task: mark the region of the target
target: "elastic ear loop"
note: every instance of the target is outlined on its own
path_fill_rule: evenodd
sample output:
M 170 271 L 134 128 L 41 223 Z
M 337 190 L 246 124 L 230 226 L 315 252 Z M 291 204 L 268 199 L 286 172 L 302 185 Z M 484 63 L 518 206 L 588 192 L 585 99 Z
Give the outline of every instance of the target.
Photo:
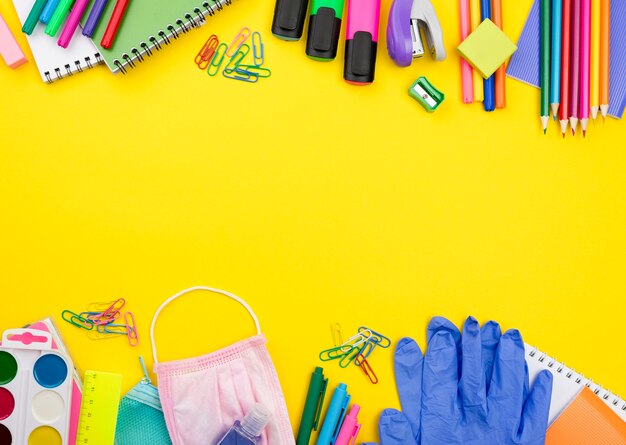
M 257 336 L 261 334 L 260 324 L 256 315 L 249 305 L 241 298 L 229 292 L 215 288 L 203 286 L 195 286 L 181 291 L 165 300 L 156 311 L 151 324 L 150 331 L 150 339 L 151 341 L 154 364 L 158 364 L 156 344 L 154 338 L 154 332 L 157 319 L 163 309 L 174 300 L 190 292 L 201 290 L 212 292 L 231 298 L 241 304 L 248 312 L 254 321 L 257 332 Z

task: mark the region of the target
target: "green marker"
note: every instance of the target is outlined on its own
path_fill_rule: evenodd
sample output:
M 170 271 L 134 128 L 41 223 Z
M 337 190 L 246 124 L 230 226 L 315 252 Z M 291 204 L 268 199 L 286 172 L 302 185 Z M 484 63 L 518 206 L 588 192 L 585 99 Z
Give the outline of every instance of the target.
M 52 37 L 55 37 L 59 29 L 65 20 L 75 0 L 61 0 L 47 26 L 45 30 L 46 34 Z
M 316 367 L 312 375 L 303 412 L 296 442 L 296 445 L 308 445 L 312 431 L 317 430 L 321 414 L 324 398 L 326 391 L 328 380 L 324 378 L 322 367 Z
M 335 59 L 337 53 L 344 6 L 344 0 L 313 0 L 311 4 L 311 11 L 306 48 L 306 54 L 314 60 L 323 61 L 329 61 Z
M 31 35 L 35 28 L 39 20 L 39 18 L 45 7 L 47 0 L 36 0 L 33 7 L 30 12 L 22 28 L 22 32 L 28 35 Z

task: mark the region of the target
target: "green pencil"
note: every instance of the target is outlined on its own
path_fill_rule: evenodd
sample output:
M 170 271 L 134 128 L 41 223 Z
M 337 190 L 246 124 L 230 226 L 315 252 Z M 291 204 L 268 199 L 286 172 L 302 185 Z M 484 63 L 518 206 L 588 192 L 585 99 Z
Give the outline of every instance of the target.
M 75 0 L 61 0 L 48 24 L 45 30 L 46 34 L 52 37 L 55 37 L 59 29 L 65 20 Z
M 549 120 L 550 96 L 550 70 L 551 56 L 550 52 L 551 38 L 551 31 L 550 0 L 541 0 L 541 111 L 541 118 L 544 134 L 546 134 Z

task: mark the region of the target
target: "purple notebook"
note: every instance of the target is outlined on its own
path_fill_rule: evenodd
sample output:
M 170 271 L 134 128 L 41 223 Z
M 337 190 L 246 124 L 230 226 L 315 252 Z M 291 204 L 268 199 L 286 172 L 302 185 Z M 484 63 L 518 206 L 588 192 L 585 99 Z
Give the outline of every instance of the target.
M 611 4 L 610 59 L 610 80 L 609 115 L 618 118 L 622 118 L 626 104 L 626 0 L 612 0 Z M 507 70 L 507 75 L 535 87 L 539 88 L 540 82 L 540 0 L 535 0 L 533 4 L 528 18 L 518 42 L 518 50 L 512 57 Z

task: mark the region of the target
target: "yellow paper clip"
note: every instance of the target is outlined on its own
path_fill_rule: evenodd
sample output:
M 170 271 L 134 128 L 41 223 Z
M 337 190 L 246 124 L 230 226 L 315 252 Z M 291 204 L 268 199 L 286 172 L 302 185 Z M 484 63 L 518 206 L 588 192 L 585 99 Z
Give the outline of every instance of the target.
M 245 42 L 247 40 L 251 33 L 250 29 L 246 27 L 243 27 L 236 36 L 231 43 L 226 52 L 226 56 L 232 58 L 236 54 L 239 49 Z
M 341 326 L 339 323 L 335 322 L 336 323 L 331 324 L 331 329 L 334 346 L 337 347 L 343 344 L 342 332 L 341 331 Z
M 219 38 L 215 35 L 211 35 L 204 45 L 198 53 L 195 59 L 195 62 L 198 67 L 203 70 L 207 69 L 209 65 L 211 60 L 215 54 L 217 48 L 219 44 Z
M 364 373 L 368 378 L 372 384 L 376 384 L 380 381 L 371 367 L 371 366 L 365 357 L 359 353 L 355 358 L 355 363 L 361 368 Z

